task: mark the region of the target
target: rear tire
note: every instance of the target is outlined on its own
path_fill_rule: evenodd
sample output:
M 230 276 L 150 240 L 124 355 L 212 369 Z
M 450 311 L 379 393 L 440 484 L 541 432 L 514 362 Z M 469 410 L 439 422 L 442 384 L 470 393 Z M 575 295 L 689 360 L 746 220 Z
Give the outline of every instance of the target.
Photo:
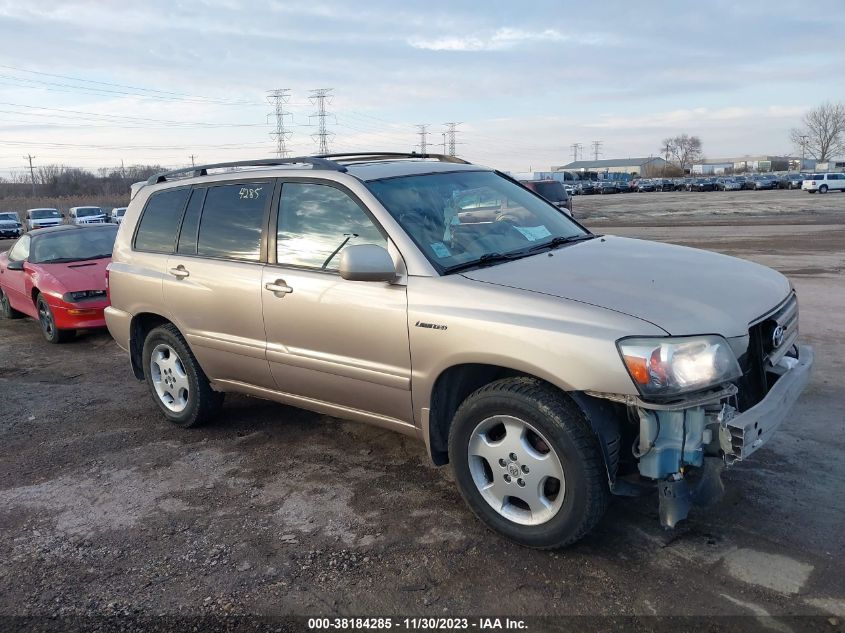
M 178 329 L 173 324 L 166 324 L 158 327 L 149 332 L 145 340 L 142 353 L 143 371 L 146 381 L 154 400 L 168 420 L 178 426 L 185 428 L 198 426 L 208 421 L 219 411 L 224 399 L 224 394 L 213 390 L 208 379 Z
M 9 300 L 5 293 L 0 288 L 0 315 L 6 319 L 17 319 L 24 316 L 22 313 L 11 307 Z
M 39 295 L 36 302 L 38 317 L 42 332 L 45 338 L 49 343 L 56 344 L 60 344 L 66 342 L 74 337 L 76 331 L 70 330 L 58 329 L 55 323 L 55 319 L 51 308 L 42 295 Z
M 496 381 L 477 390 L 462 403 L 455 415 L 449 434 L 449 456 L 460 493 L 475 515 L 491 529 L 524 546 L 543 549 L 563 547 L 572 544 L 588 533 L 600 520 L 609 502 L 606 469 L 596 438 L 581 410 L 559 390 L 537 378 L 515 377 Z

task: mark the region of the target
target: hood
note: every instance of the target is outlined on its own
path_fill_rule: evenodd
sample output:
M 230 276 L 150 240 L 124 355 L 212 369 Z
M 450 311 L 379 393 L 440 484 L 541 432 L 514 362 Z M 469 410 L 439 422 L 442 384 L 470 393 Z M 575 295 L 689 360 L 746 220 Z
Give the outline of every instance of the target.
M 62 288 L 62 292 L 69 292 L 87 290 L 105 290 L 106 267 L 111 262 L 111 258 L 91 260 L 77 262 L 50 264 L 36 264 L 32 266 L 38 268 L 42 275 L 50 275 Z
M 560 248 L 534 256 L 463 273 L 465 277 L 477 281 L 526 290 L 595 305 L 643 319 L 674 335 L 714 333 L 729 337 L 746 335 L 749 323 L 775 307 L 790 293 L 790 282 L 781 274 L 764 266 L 740 259 L 692 248 L 628 238 L 606 236 Z

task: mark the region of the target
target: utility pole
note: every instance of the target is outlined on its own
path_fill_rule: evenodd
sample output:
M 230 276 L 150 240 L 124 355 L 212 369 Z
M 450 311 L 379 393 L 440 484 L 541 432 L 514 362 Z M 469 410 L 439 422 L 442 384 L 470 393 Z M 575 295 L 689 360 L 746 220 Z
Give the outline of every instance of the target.
M 124 179 L 126 178 L 126 173 L 124 165 L 124 161 L 125 160 L 121 159 L 121 168 L 120 166 L 121 174 L 121 178 Z
M 417 127 L 418 133 L 420 137 L 420 141 L 419 146 L 421 154 L 426 154 L 428 145 L 427 141 L 428 131 L 429 124 L 419 124 L 415 126 Z
M 663 174 L 664 179 L 666 175 L 666 165 L 669 163 L 670 145 L 668 141 L 664 143 L 663 151 L 664 155 Z
M 446 152 L 446 133 L 442 131 L 442 152 L 445 156 Z
M 577 162 L 579 159 L 579 152 L 580 154 L 583 147 L 581 143 L 574 143 L 569 147 L 572 151 L 573 155 L 573 162 Z
M 805 156 L 807 143 L 808 135 L 800 135 L 801 142 L 800 143 L 802 152 L 801 163 L 798 171 L 803 171 L 804 167 Z
M 456 140 L 457 126 L 461 124 L 460 122 L 449 122 L 445 123 L 446 129 L 445 133 L 448 137 L 449 143 L 448 156 L 455 156 L 456 154 L 455 145 L 456 147 Z
M 327 89 L 315 89 L 310 91 L 312 96 L 308 98 L 315 106 L 317 111 L 310 118 L 317 117 L 317 132 L 312 135 L 312 139 L 318 142 L 319 154 L 329 154 L 328 139 L 334 134 L 327 131 L 326 122 L 326 118 L 331 115 L 326 109 L 326 102 L 332 103 L 330 94 L 333 89 L 329 88 Z
M 29 162 L 29 167 L 31 175 L 32 189 L 32 196 L 35 197 L 36 193 L 36 188 L 34 172 L 33 164 L 32 162 L 35 157 L 29 154 L 23 157 L 23 158 Z
M 196 155 L 192 155 L 194 154 L 190 155 L 190 156 L 192 167 L 195 167 L 195 161 Z
M 276 141 L 276 153 L 278 158 L 285 158 L 289 156 L 289 151 L 286 143 L 292 133 L 286 127 L 285 117 L 292 115 L 285 111 L 285 107 L 289 101 L 290 95 L 290 89 L 276 89 L 268 92 L 267 100 L 272 105 L 274 110 L 268 117 L 275 116 L 275 130 L 270 133 L 271 137 L 275 137 Z
M 599 157 L 601 154 L 601 149 L 603 142 L 599 140 L 595 140 L 591 143 L 593 150 L 593 157 L 595 161 L 598 161 Z

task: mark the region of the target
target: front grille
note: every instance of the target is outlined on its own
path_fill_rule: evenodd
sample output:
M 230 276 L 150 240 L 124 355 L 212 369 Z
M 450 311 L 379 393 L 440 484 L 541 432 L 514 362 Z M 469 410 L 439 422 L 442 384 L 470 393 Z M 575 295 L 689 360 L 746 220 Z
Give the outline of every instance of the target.
M 747 351 L 738 361 L 744 374 L 738 382 L 738 403 L 740 411 L 744 411 L 760 402 L 765 396 L 777 378 L 776 374 L 769 372 L 793 347 L 798 335 L 798 304 L 796 295 L 792 293 L 786 300 L 771 312 L 752 323 L 749 329 L 749 343 Z

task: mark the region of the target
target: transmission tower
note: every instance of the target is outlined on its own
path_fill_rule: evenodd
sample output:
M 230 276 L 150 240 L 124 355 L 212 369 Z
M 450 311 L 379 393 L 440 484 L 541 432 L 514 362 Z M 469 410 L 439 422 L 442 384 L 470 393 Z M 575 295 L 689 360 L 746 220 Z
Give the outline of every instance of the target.
M 595 161 L 598 161 L 599 157 L 601 154 L 601 149 L 603 142 L 599 140 L 595 140 L 591 143 L 593 151 L 593 157 Z
M 312 96 L 308 98 L 315 106 L 317 111 L 310 118 L 317 117 L 317 132 L 311 135 L 318 144 L 319 149 L 318 154 L 329 154 L 328 142 L 329 138 L 335 134 L 327 131 L 326 118 L 331 115 L 326 109 L 327 101 L 330 105 L 332 98 L 330 94 L 333 89 L 330 88 L 326 89 L 315 89 L 310 91 Z
M 276 143 L 276 153 L 279 158 L 284 158 L 288 157 L 290 153 L 287 147 L 287 140 L 291 137 L 291 132 L 287 129 L 285 117 L 292 115 L 285 111 L 285 107 L 289 101 L 290 89 L 277 89 L 268 91 L 267 101 L 272 105 L 274 110 L 268 117 L 275 116 L 275 130 L 270 133 L 271 137 L 275 137 Z
M 421 154 L 426 154 L 428 145 L 427 138 L 430 133 L 428 132 L 429 124 L 417 124 L 416 127 L 418 131 L 420 138 L 419 146 Z
M 456 133 L 458 133 L 457 126 L 461 124 L 460 122 L 449 122 L 445 123 L 446 129 L 445 133 L 448 139 L 448 156 L 456 156 Z
M 583 147 L 581 143 L 574 143 L 569 147 L 572 151 L 573 158 L 573 162 L 577 162 L 579 159 L 579 155 L 582 151 L 582 147 Z

